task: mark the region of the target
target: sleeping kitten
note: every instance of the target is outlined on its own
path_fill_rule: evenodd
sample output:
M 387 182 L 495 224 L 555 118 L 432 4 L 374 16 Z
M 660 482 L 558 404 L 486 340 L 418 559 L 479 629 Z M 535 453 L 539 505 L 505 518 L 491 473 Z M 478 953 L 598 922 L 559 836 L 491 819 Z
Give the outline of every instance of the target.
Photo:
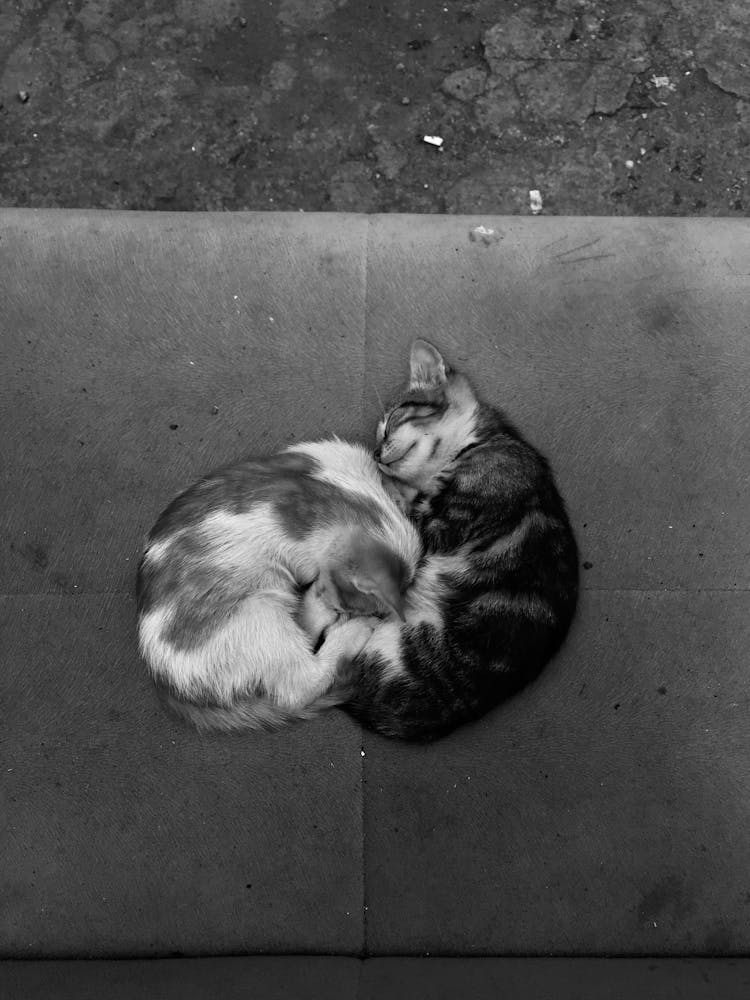
M 412 346 L 410 381 L 399 402 L 388 411 L 378 426 L 376 456 L 380 468 L 418 526 L 426 552 L 405 604 L 405 625 L 392 621 L 379 624 L 353 663 L 341 662 L 338 693 L 348 696 L 345 709 L 367 726 L 386 735 L 412 739 L 431 739 L 478 717 L 532 680 L 560 647 L 576 608 L 578 581 L 577 547 L 565 509 L 546 460 L 525 440 L 500 411 L 478 400 L 467 379 L 447 366 L 438 351 L 426 341 L 416 340 Z
M 362 447 L 335 440 L 297 445 L 269 458 L 245 460 L 211 473 L 177 497 L 156 521 L 140 563 L 137 583 L 139 648 L 166 702 L 176 713 L 203 729 L 269 728 L 313 714 L 338 702 L 336 695 L 327 695 L 341 661 L 357 655 L 372 632 L 374 616 L 402 616 L 405 591 L 413 578 L 421 547 L 416 531 L 385 492 L 372 456 Z

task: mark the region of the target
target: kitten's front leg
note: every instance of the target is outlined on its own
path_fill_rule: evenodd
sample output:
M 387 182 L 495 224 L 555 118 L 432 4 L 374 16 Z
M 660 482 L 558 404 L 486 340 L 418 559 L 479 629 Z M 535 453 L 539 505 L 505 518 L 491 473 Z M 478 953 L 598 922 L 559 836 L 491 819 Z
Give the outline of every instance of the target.
M 301 597 L 297 618 L 300 625 L 310 638 L 313 650 L 317 647 L 323 633 L 333 625 L 339 618 L 339 613 L 328 603 L 317 579 L 307 589 Z
M 356 617 L 336 624 L 329 628 L 324 641 L 315 656 L 325 663 L 333 673 L 341 662 L 353 660 L 362 650 L 372 635 L 376 620 L 371 617 Z

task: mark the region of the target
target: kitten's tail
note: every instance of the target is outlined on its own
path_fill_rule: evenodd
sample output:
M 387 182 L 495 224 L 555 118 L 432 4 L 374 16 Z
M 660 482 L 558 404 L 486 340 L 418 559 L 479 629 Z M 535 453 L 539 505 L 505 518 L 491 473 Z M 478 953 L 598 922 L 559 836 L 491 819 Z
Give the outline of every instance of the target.
M 181 699 L 167 689 L 159 689 L 160 698 L 170 712 L 183 720 L 192 724 L 201 732 L 219 731 L 225 732 L 257 730 L 272 731 L 292 723 L 313 718 L 322 712 L 341 704 L 345 697 L 341 693 L 333 692 L 321 696 L 313 702 L 299 709 L 286 709 L 265 698 L 251 698 L 240 700 L 229 706 L 211 704 L 203 705 Z

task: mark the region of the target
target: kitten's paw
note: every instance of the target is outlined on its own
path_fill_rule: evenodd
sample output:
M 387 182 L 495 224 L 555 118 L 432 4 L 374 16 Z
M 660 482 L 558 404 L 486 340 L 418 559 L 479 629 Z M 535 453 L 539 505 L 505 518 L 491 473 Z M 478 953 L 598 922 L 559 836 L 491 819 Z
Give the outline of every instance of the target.
M 376 620 L 371 618 L 356 617 L 338 624 L 333 625 L 328 631 L 320 652 L 351 658 L 356 657 L 362 650 L 373 633 Z
M 298 620 L 300 625 L 310 638 L 314 646 L 318 645 L 325 630 L 334 625 L 339 617 L 337 612 L 330 607 L 317 584 L 313 583 L 305 592 L 301 598 L 298 613 Z

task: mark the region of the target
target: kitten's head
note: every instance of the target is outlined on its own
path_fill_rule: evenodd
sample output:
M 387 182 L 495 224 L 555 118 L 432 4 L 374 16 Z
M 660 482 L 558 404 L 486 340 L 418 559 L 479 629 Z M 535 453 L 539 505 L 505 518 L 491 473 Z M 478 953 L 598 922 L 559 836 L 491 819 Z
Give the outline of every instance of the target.
M 425 340 L 418 339 L 411 345 L 410 380 L 398 403 L 386 413 L 377 428 L 375 457 L 381 471 L 402 494 L 433 493 L 439 488 L 441 477 L 462 450 L 477 440 L 476 427 L 478 401 L 466 378 L 448 367 L 437 349 Z
M 336 611 L 350 614 L 385 616 L 392 614 L 404 620 L 405 593 L 411 581 L 411 575 L 404 560 L 381 541 L 362 535 L 354 535 L 342 541 L 335 552 L 331 553 L 328 566 L 321 573 L 319 583 L 327 601 Z

